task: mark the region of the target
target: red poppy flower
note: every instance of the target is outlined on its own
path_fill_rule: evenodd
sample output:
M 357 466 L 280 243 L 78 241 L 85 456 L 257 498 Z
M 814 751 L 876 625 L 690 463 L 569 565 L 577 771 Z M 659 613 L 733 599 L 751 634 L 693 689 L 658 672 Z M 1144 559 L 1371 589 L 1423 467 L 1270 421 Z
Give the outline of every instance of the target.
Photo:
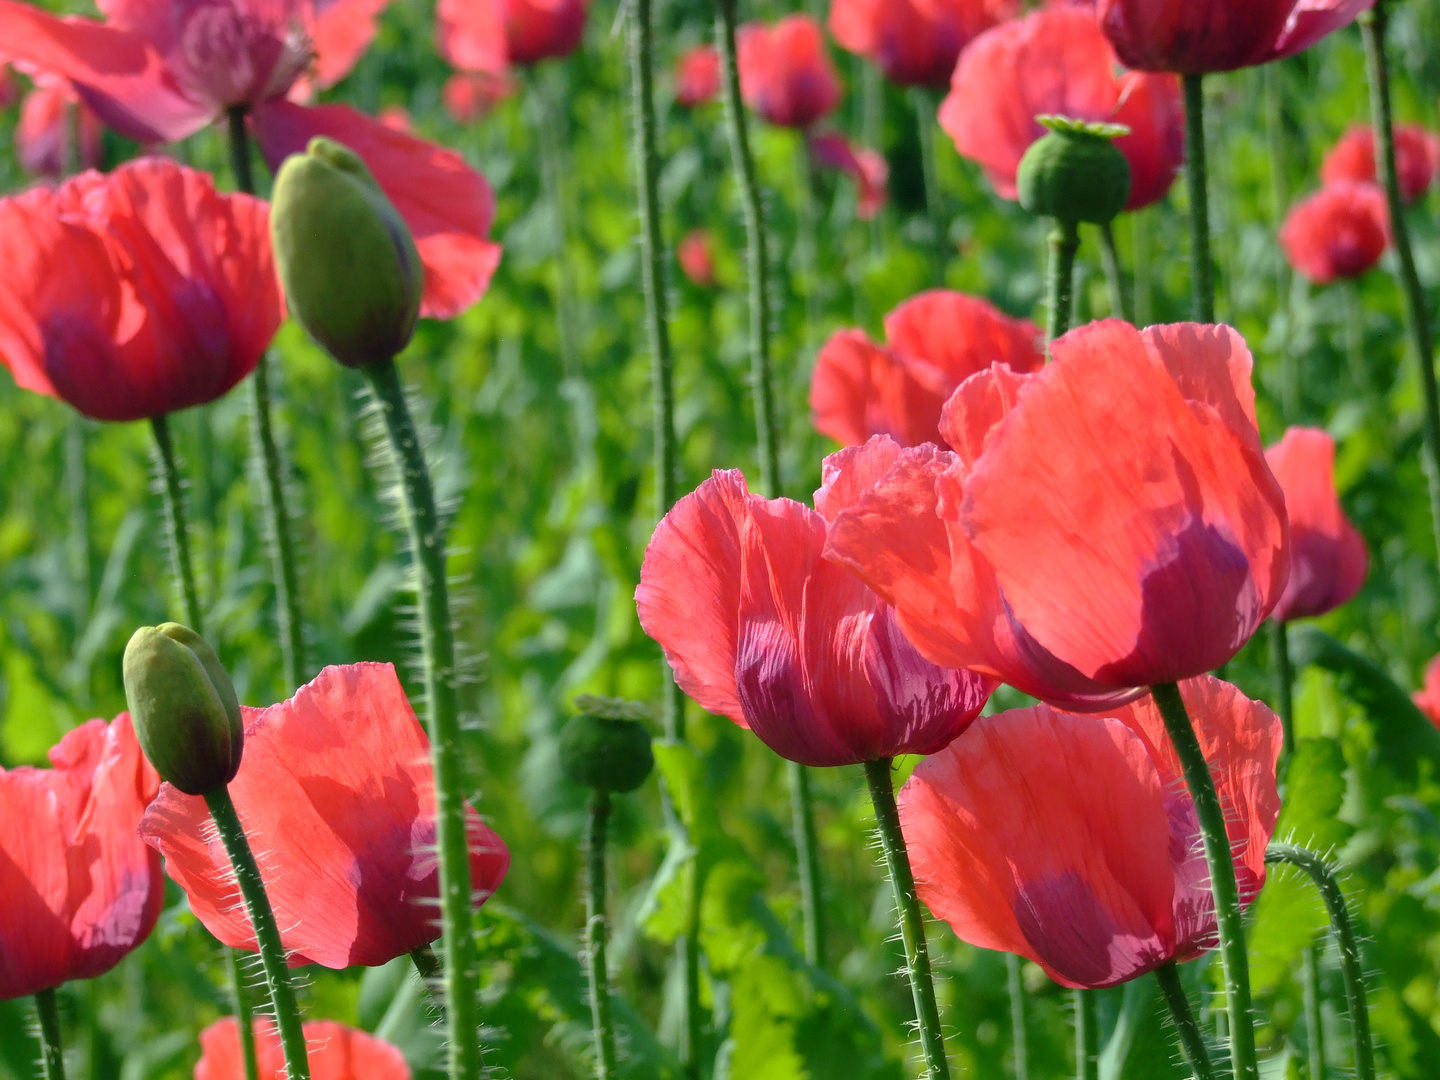
M 510 65 L 532 65 L 546 59 L 567 56 L 578 47 L 583 36 L 589 0 L 440 0 L 436 10 L 437 48 L 443 58 L 462 71 L 503 75 Z
M 162 158 L 147 158 L 128 163 L 107 176 L 86 172 L 52 190 L 41 187 L 0 202 L 0 301 L 0 358 L 23 388 L 65 400 L 87 416 L 108 420 L 139 420 L 219 398 L 254 368 L 282 319 L 283 309 L 271 255 L 265 203 L 245 195 L 218 195 L 209 176 Z
M 1184 159 L 1184 113 L 1179 81 L 1173 76 L 1132 72 L 1116 75 L 1117 59 L 1088 8 L 1062 7 L 1041 10 L 982 34 L 959 58 L 949 92 L 938 113 L 939 124 L 954 140 L 958 153 L 979 163 L 999 196 L 1016 199 L 1016 170 L 1027 148 L 1046 133 L 1034 117 L 1049 114 L 1125 124 L 1132 132 L 1114 141 L 1131 166 L 1131 193 L 1126 208 L 1134 211 L 1166 196 Z
M 1425 195 L 1440 169 L 1440 138 L 1416 124 L 1398 124 L 1394 129 L 1397 172 L 1402 198 L 1407 204 Z M 1321 166 L 1320 174 L 1322 182 L 1327 185 L 1342 181 L 1377 182 L 1373 128 L 1361 125 L 1350 128 L 1327 154 Z
M 961 51 L 981 33 L 1019 13 L 1019 0 L 835 0 L 830 9 L 829 28 L 839 46 L 872 60 L 890 81 L 900 84 L 941 88 L 947 85 Z
M 697 285 L 707 288 L 715 284 L 715 272 L 713 248 L 713 238 L 707 229 L 692 229 L 681 241 L 677 249 L 677 258 L 682 271 L 688 279 Z
M 742 94 L 745 103 L 764 119 L 775 125 L 803 129 L 810 127 L 834 110 L 841 98 L 839 79 L 827 51 L 822 30 L 818 22 L 808 15 L 789 15 L 772 24 L 750 23 L 740 28 L 737 37 L 738 63 Z
M 1436 655 L 1427 665 L 1424 674 L 1424 688 L 1412 694 L 1412 699 L 1415 704 L 1436 726 L 1440 728 L 1440 655 Z
M 1216 921 L 1196 813 L 1160 714 L 1148 696 L 1103 718 L 1074 716 L 1040 705 L 980 719 L 965 736 L 920 764 L 898 796 L 901 823 L 922 901 L 969 944 L 1018 954 L 1040 965 L 1053 980 L 1067 987 L 1105 987 L 1128 981 L 1162 965 L 1193 959 L 1216 943 Z M 1275 766 L 1282 741 L 1281 723 L 1271 711 L 1218 679 L 1203 675 L 1180 685 L 1222 802 L 1242 904 L 1252 902 L 1266 879 L 1264 855 L 1279 813 Z
M 944 289 L 922 293 L 896 307 L 885 319 L 888 347 L 877 346 L 860 330 L 842 330 L 833 335 L 817 357 L 809 396 L 815 429 L 845 445 L 860 445 L 873 435 L 886 434 L 907 447 L 929 442 L 947 446 L 939 428 L 942 405 L 967 377 L 997 362 L 1019 372 L 1037 371 L 1044 363 L 1040 330 L 1027 320 L 1010 318 L 984 300 Z
M 1286 586 L 1271 615 L 1278 621 L 1321 615 L 1348 602 L 1364 583 L 1368 567 L 1368 554 L 1364 540 L 1345 515 L 1335 490 L 1333 474 L 1335 443 L 1322 429 L 1291 427 L 1280 442 L 1266 451 L 1266 460 L 1285 497 L 1291 540 L 1291 568 Z
M 334 1021 L 311 1021 L 303 1025 L 312 1080 L 410 1080 L 411 1072 L 401 1051 L 384 1040 Z M 211 1025 L 199 1034 L 203 1054 L 194 1069 L 194 1080 L 244 1080 L 244 1069 L 237 1021 L 232 1016 Z M 284 1080 L 287 1074 L 280 1041 L 273 1024 L 267 1017 L 255 1017 L 255 1045 L 257 1060 L 257 1080 Z
M 14 133 L 16 157 L 22 169 L 34 175 L 57 179 L 66 173 L 96 168 L 101 164 L 103 127 L 95 113 L 81 102 L 73 91 L 61 82 L 46 86 L 38 86 L 25 97 Z M 78 161 L 71 159 L 74 151 L 78 151 Z M 74 150 L 69 147 L 72 139 Z
M 1336 280 L 1360 277 L 1377 264 L 1389 244 L 1388 209 L 1383 191 L 1375 183 L 1342 182 L 1327 185 L 1291 208 L 1279 232 L 1280 243 L 1289 261 L 1296 270 L 1316 284 L 1327 284 Z
M 1137 70 L 1198 74 L 1233 70 L 1261 64 L 1305 50 L 1330 33 L 1352 23 L 1360 13 L 1373 6 L 1374 0 L 1208 0 L 1198 3 L 1174 3 L 1167 0 L 1098 0 L 1095 14 L 1124 65 Z
M 330 666 L 289 700 L 264 709 L 245 709 L 245 748 L 241 768 L 228 787 L 253 848 L 260 854 L 261 870 L 292 966 L 314 962 L 331 968 L 380 965 L 439 937 L 434 791 L 426 737 L 390 664 Z M 254 951 L 255 941 L 246 913 L 235 901 L 236 887 L 228 858 L 208 822 L 205 802 L 165 784 L 140 823 L 140 835 L 165 856 L 167 873 L 186 892 L 195 915 L 225 945 Z M 510 862 L 506 846 L 471 810 L 469 817 L 472 884 L 478 899 L 488 898 L 503 878 Z
M 933 662 L 985 671 L 1055 705 L 1092 712 L 1143 688 L 1211 671 L 1234 655 L 1270 612 L 1284 588 L 1289 556 L 1283 495 L 1266 465 L 1255 424 L 1250 354 L 1239 334 L 1227 327 L 1184 324 L 1137 329 L 1114 319 L 1074 330 L 1052 344 L 1055 363 L 1028 376 L 997 365 L 966 380 L 946 404 L 939 429 L 956 452 L 887 449 L 879 442 L 832 457 L 826 472 L 842 473 L 855 464 L 847 455 L 890 457 L 893 465 L 833 520 L 826 555 L 852 568 L 895 609 L 909 639 Z
M 147 803 L 153 798 L 160 781 L 141 752 L 127 713 L 111 722 L 92 720 L 67 734 L 50 752 L 51 769 L 0 769 L 0 844 L 0 895 L 4 895 L 5 913 L 0 922 L 0 1000 L 15 998 L 106 973 L 150 935 L 163 905 L 164 887 L 158 860 L 134 832 Z
M 854 145 L 842 135 L 831 133 L 809 135 L 807 142 L 810 153 L 820 165 L 843 172 L 853 180 L 856 186 L 856 216 L 862 221 L 872 220 L 883 208 L 888 197 L 889 166 L 884 156 L 875 150 Z
M 742 474 L 719 471 L 674 507 L 657 528 L 646 551 L 636 598 L 641 625 L 663 648 L 681 688 L 707 710 L 746 726 L 779 755 L 812 767 L 851 764 L 907 753 L 932 753 L 953 740 L 977 716 L 994 684 L 969 672 L 939 668 L 925 661 L 902 635 L 891 610 L 849 572 L 821 558 L 827 529 L 825 516 L 788 499 L 767 500 L 748 493 Z
M 712 45 L 700 45 L 686 51 L 677 61 L 675 69 L 676 101 L 683 107 L 692 108 L 714 100 L 719 93 L 721 82 L 721 63 L 718 51 Z
M 514 84 L 507 74 L 498 76 L 487 73 L 457 73 L 447 80 L 442 90 L 442 102 L 448 113 L 457 123 L 466 124 L 472 123 L 488 114 L 496 104 L 514 91 Z
M 56 17 L 19 0 L 0 0 L 0 55 L 70 81 L 108 127 L 147 144 L 182 139 L 207 124 L 231 106 L 245 106 L 272 169 L 285 154 L 302 148 L 310 136 L 323 133 L 345 144 L 362 157 L 416 235 L 427 276 L 422 316 L 449 318 L 476 301 L 487 286 L 500 252 L 486 237 L 493 215 L 493 196 L 486 181 L 452 152 L 414 138 L 398 143 L 382 122 L 339 105 L 310 110 L 285 99 L 313 88 L 331 85 L 350 70 L 374 34 L 374 18 L 387 0 L 219 0 L 198 4 L 183 0 L 104 0 L 108 22 Z M 301 74 L 309 71 L 309 83 L 300 86 Z

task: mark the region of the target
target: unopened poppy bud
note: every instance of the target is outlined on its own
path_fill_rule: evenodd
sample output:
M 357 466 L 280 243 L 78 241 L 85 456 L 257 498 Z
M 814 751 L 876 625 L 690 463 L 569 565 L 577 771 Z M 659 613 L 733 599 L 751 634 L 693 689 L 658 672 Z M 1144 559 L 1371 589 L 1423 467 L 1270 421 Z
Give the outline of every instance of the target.
M 650 735 L 644 723 L 635 717 L 636 709 L 627 703 L 607 699 L 586 697 L 577 702 L 582 711 L 567 723 L 560 736 L 559 755 L 562 772 L 571 781 L 604 793 L 623 793 L 637 789 L 652 772 L 654 762 Z
M 348 148 L 326 137 L 314 137 L 303 154 L 292 155 L 281 164 L 273 189 L 270 222 L 276 266 L 292 316 L 338 361 L 353 368 L 392 359 L 410 341 L 418 317 L 424 283 L 424 271 L 410 230 L 362 160 Z
M 1090 123 L 1057 116 L 1041 116 L 1036 119 L 1051 130 L 1028 148 L 1018 167 L 1016 182 L 1019 203 L 1032 213 L 1071 223 L 1107 224 L 1127 205 L 1130 189 L 1130 167 L 1123 153 L 1113 145 L 1112 139 L 1129 133 L 1122 125 Z
M 127 645 L 123 661 L 123 680 L 132 722 L 142 750 L 161 777 L 186 794 L 203 795 L 227 784 L 239 770 L 243 745 L 243 726 L 239 702 L 230 678 L 210 645 L 193 630 L 175 622 L 137 629 Z

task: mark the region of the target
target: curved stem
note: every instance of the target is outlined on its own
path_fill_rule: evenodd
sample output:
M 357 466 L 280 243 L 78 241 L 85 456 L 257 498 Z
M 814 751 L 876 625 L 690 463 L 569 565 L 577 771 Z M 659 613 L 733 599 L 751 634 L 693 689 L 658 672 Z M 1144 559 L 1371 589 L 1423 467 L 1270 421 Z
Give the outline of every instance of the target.
M 876 816 L 877 829 L 896 899 L 898 918 L 926 1066 L 925 1077 L 929 1080 L 948 1080 L 949 1072 L 934 989 L 923 920 L 907 850 L 900 823 L 891 776 L 892 758 L 883 758 L 865 763 L 866 777 Z
M 258 1061 L 254 1034 L 253 1009 L 246 989 L 240 949 L 226 948 L 231 969 L 232 989 L 235 1001 L 237 1026 L 241 1051 L 244 1080 L 258 1080 Z
M 268 982 L 275 1023 L 290 1080 L 309 1080 L 309 1066 L 305 1039 L 298 1006 L 277 924 L 255 859 L 227 788 L 223 785 L 203 796 L 229 858 L 248 913 Z
M 1007 983 L 1012 1028 L 1013 1070 L 1015 1080 L 1028 1080 L 1028 1044 L 1026 1028 L 1026 1005 L 1020 958 L 1014 954 L 1006 953 Z
M 1332 869 L 1321 856 L 1297 845 L 1273 843 L 1266 850 L 1266 862 L 1287 864 L 1304 872 L 1316 885 L 1326 906 L 1337 946 L 1350 1016 L 1354 1047 L 1356 1080 L 1375 1080 L 1375 1065 L 1362 963 L 1346 900 Z
M 166 515 L 173 576 L 180 589 L 188 626 L 198 634 L 203 634 L 203 617 L 193 570 L 184 497 L 184 491 L 166 415 L 161 414 L 151 419 L 156 451 L 156 461 L 162 483 L 161 489 Z
M 1398 179 L 1387 60 L 1384 39 L 1388 16 L 1384 0 L 1378 0 L 1373 8 L 1359 16 L 1366 53 L 1378 172 L 1387 197 L 1392 237 L 1406 309 L 1407 322 L 1420 371 L 1424 406 L 1425 465 L 1431 505 L 1432 525 L 1440 554 L 1440 392 L 1437 388 L 1429 319 L 1424 292 L 1417 272 Z
M 1171 682 L 1150 688 L 1180 761 L 1188 789 L 1196 809 L 1212 889 L 1225 982 L 1232 1073 L 1237 1080 L 1257 1080 L 1258 1074 L 1248 964 L 1240 899 L 1224 814 L 1214 781 L 1177 685 Z
M 1078 228 L 1076 222 L 1056 220 L 1048 236 L 1049 256 L 1047 284 L 1047 357 L 1050 342 L 1063 335 L 1069 328 L 1072 315 L 1074 266 L 1080 243 Z
M 1127 293 L 1112 224 L 1107 222 L 1099 227 L 1102 244 L 1102 261 L 1108 289 L 1112 316 L 1134 323 L 1133 315 Z
M 1210 241 L 1202 76 L 1198 74 L 1186 74 L 1183 78 L 1186 118 L 1186 162 L 1189 203 L 1193 302 L 1196 322 L 1212 324 L 1215 320 L 1215 302 L 1213 268 Z
M 1294 675 L 1289 649 L 1287 624 L 1278 620 L 1273 620 L 1270 625 L 1272 672 L 1277 713 L 1282 721 L 1283 733 L 1283 757 L 1288 760 L 1295 748 L 1295 739 L 1293 721 L 1293 685 Z
M 587 841 L 588 884 L 586 941 L 589 960 L 589 982 L 596 1061 L 596 1080 L 611 1080 L 618 1074 L 609 985 L 606 966 L 607 921 L 606 916 L 606 843 L 611 804 L 608 793 L 596 791 L 590 802 Z
M 449 606 L 444 539 L 427 463 L 393 360 L 362 369 L 383 419 L 400 474 L 401 508 L 416 573 L 428 729 L 436 799 L 436 839 L 439 861 L 446 1014 L 448 1030 L 448 1072 L 451 1080 L 479 1080 L 481 1066 L 478 1032 L 477 976 L 473 940 L 472 899 L 454 639 Z
M 1098 1080 L 1099 1074 L 1098 1047 L 1098 1021 L 1094 991 L 1085 989 L 1074 989 L 1072 993 L 1075 1030 L 1076 1080 Z
M 1177 965 L 1172 960 L 1156 969 L 1155 974 L 1180 1036 L 1182 1052 L 1196 1080 L 1214 1080 L 1215 1074 L 1203 1033 L 1195 1017 L 1180 979 Z
M 38 1017 L 38 1025 L 42 1051 L 42 1069 L 44 1080 L 65 1080 L 60 1023 L 55 989 L 51 988 L 37 992 L 34 996 Z
M 1302 988 L 1307 1037 L 1307 1056 L 1309 1080 L 1324 1080 L 1325 1063 L 1323 1021 L 1321 1012 L 1317 948 L 1312 944 L 1305 949 L 1302 955 Z
M 826 962 L 824 944 L 823 908 L 818 860 L 818 844 L 814 819 L 809 770 L 798 763 L 787 761 L 787 774 L 791 791 L 792 823 L 797 849 L 797 866 L 801 895 L 805 956 L 812 966 L 823 968 Z
M 932 249 L 937 283 L 943 285 L 949 252 L 949 230 L 945 202 L 938 177 L 938 161 L 934 135 L 936 106 L 931 94 L 925 88 L 915 87 L 910 90 L 911 102 L 915 112 L 921 158 L 925 202 L 931 228 Z

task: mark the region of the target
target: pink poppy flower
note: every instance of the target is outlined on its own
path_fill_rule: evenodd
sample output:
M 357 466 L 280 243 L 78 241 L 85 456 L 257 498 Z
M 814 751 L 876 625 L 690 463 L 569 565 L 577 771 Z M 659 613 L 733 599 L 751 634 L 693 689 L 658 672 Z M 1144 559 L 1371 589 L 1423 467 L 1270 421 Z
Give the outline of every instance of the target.
M 1327 284 L 1339 279 L 1358 278 L 1375 266 L 1389 245 L 1388 209 L 1383 191 L 1376 184 L 1343 181 L 1328 185 L 1292 207 L 1280 229 L 1279 239 L 1287 258 L 1295 269 L 1316 284 Z
M 872 220 L 883 209 L 888 197 L 889 166 L 884 156 L 875 150 L 854 145 L 842 135 L 832 133 L 810 134 L 807 141 L 810 154 L 820 165 L 843 172 L 853 180 L 856 186 L 856 216 L 861 220 Z
M 964 48 L 982 32 L 1015 16 L 1020 10 L 1019 0 L 834 0 L 830 8 L 829 27 L 840 47 L 868 58 L 875 63 L 889 80 L 898 84 L 943 88 L 947 83 Z
M 311 1021 L 303 1025 L 312 1080 L 411 1080 L 411 1072 L 401 1052 L 391 1044 L 370 1034 L 333 1021 Z M 238 1025 L 234 1018 L 226 1017 L 207 1027 L 200 1035 L 202 1055 L 194 1070 L 194 1080 L 245 1080 Z M 255 1045 L 257 1057 L 257 1080 L 285 1080 L 287 1075 L 281 1044 L 272 1022 L 263 1016 L 255 1019 Z
M 25 97 L 14 133 L 16 157 L 22 169 L 33 175 L 57 179 L 67 173 L 97 168 L 101 165 L 103 126 L 98 118 L 65 83 L 58 82 L 47 86 L 38 86 Z
M 676 102 L 685 108 L 693 108 L 714 100 L 719 94 L 721 83 L 721 63 L 719 53 L 713 46 L 706 44 L 688 50 L 678 59 L 675 68 Z
M 715 285 L 714 244 L 712 235 L 705 229 L 693 229 L 682 239 L 677 249 L 677 260 L 685 276 L 696 285 L 706 288 Z
M 547 59 L 567 56 L 580 45 L 585 26 L 589 0 L 440 0 L 436 8 L 437 49 L 447 62 L 464 72 L 504 75 L 511 65 L 529 66 Z
M 836 109 L 841 97 L 839 78 L 829 57 L 820 24 L 808 15 L 789 15 L 772 24 L 749 23 L 739 29 L 737 36 L 737 58 L 742 95 L 746 104 L 767 121 L 778 126 L 807 129 Z
M 1397 172 L 1402 199 L 1407 203 L 1415 202 L 1430 188 L 1440 167 L 1440 137 L 1415 124 L 1397 124 L 1394 128 Z M 1358 124 L 1348 130 L 1324 158 L 1320 172 L 1322 182 L 1327 185 L 1344 181 L 1377 182 L 1373 128 Z

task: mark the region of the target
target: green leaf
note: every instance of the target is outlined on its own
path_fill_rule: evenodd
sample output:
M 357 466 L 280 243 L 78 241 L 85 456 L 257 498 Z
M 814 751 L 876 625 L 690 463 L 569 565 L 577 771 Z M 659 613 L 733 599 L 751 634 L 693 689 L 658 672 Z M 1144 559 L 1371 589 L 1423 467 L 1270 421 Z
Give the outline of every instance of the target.
M 1343 844 L 1354 832 L 1353 827 L 1338 818 L 1346 793 L 1345 759 L 1339 742 L 1333 739 L 1319 738 L 1300 740 L 1286 770 L 1284 801 L 1275 832 L 1276 836 L 1317 851 L 1331 850 Z

